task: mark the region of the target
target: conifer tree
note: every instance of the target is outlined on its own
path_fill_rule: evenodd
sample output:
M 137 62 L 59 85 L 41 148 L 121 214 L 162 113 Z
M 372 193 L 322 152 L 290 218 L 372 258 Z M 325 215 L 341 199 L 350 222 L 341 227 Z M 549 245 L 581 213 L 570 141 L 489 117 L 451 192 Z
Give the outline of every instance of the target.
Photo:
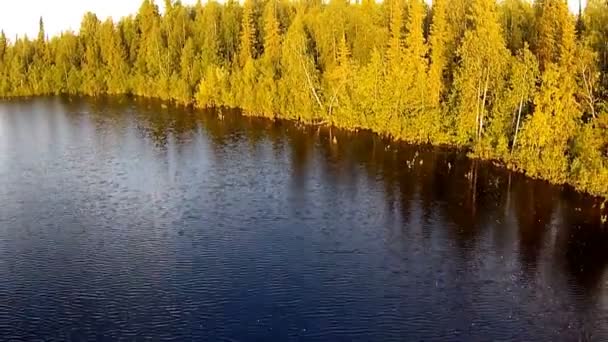
M 199 2 L 196 7 L 193 31 L 193 37 L 195 46 L 200 50 L 202 68 L 206 68 L 209 66 L 217 66 L 221 64 L 221 51 L 220 42 L 222 35 L 222 14 L 221 5 L 214 1 L 210 1 L 203 7 Z
M 329 77 L 331 91 L 331 95 L 328 106 L 328 112 L 330 123 L 335 124 L 335 117 L 339 115 L 351 126 L 357 126 L 357 121 L 353 116 L 353 110 L 354 108 L 352 94 L 353 85 L 355 70 L 355 66 L 351 58 L 350 48 L 347 42 L 345 33 L 343 33 L 338 45 L 337 65 Z
M 100 52 L 103 63 L 105 66 L 104 74 L 106 78 L 105 81 L 107 88 L 107 92 L 111 94 L 122 94 L 129 91 L 129 67 L 126 60 L 126 54 L 121 36 L 115 27 L 112 20 L 108 19 L 100 26 Z
M 5 34 L 3 30 L 0 30 L 0 98 L 6 96 L 9 92 L 9 88 L 10 86 L 8 82 L 7 67 L 8 62 L 7 61 L 7 56 L 8 42 Z
M 106 76 L 103 70 L 99 34 L 100 22 L 95 14 L 88 12 L 83 18 L 80 29 L 80 43 L 84 52 L 82 65 L 83 87 L 83 92 L 88 95 L 99 95 L 105 91 L 105 80 Z
M 241 27 L 240 42 L 239 62 L 242 67 L 251 59 L 255 56 L 256 35 L 256 31 L 254 19 L 254 7 L 253 0 L 245 0 L 243 7 L 243 11 Z
M 264 8 L 264 28 L 263 49 L 264 51 L 261 65 L 259 85 L 257 86 L 259 102 L 259 108 L 263 115 L 273 117 L 277 114 L 279 106 L 277 83 L 279 76 L 279 66 L 281 50 L 281 36 L 279 22 L 276 15 L 277 9 L 277 5 L 276 1 L 269 1 Z
M 387 56 L 390 64 L 394 68 L 398 68 L 403 58 L 403 44 L 404 46 L 403 37 L 403 3 L 399 0 L 392 0 L 390 3 L 390 23 L 389 28 L 390 36 Z
M 446 45 L 447 41 L 446 4 L 446 0 L 433 0 L 432 9 L 433 18 L 431 26 L 430 39 L 430 47 L 431 51 L 430 55 L 431 59 L 430 63 L 428 85 L 428 101 L 430 105 L 436 108 L 438 108 L 444 92 L 444 79 L 443 75 L 447 66 Z
M 0 30 L 0 62 L 3 62 L 6 54 L 6 51 L 8 47 L 8 42 L 4 31 L 2 30 Z
M 43 19 L 44 18 L 40 17 L 39 22 L 39 27 L 37 43 L 39 44 L 43 44 L 45 42 L 46 38 Z
M 230 64 L 234 61 L 238 61 L 237 54 L 241 37 L 242 39 L 241 29 L 242 25 L 241 14 L 241 9 L 238 2 L 235 0 L 227 0 L 222 9 L 221 21 L 222 45 L 223 60 L 226 61 L 226 64 Z
M 435 125 L 428 116 L 429 112 L 427 109 L 427 75 L 428 63 L 426 58 L 427 48 L 424 36 L 423 26 L 424 16 L 424 6 L 422 0 L 411 0 L 409 3 L 408 20 L 406 26 L 406 32 L 405 43 L 406 47 L 404 60 L 406 96 L 405 103 L 405 110 L 411 120 L 411 124 L 405 126 L 407 129 L 406 137 L 410 138 L 417 141 L 427 141 L 430 130 L 426 129 Z
M 269 1 L 266 5 L 264 11 L 264 58 L 268 64 L 269 63 L 273 65 L 278 62 L 280 55 L 281 40 L 279 23 L 276 16 L 276 5 L 275 1 Z

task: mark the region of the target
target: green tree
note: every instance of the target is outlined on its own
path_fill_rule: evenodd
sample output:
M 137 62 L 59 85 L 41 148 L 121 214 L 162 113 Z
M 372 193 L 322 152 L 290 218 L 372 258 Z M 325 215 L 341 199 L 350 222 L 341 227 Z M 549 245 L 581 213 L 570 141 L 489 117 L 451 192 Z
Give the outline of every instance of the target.
M 531 2 L 526 0 L 504 0 L 499 3 L 502 24 L 503 24 L 505 40 L 508 47 L 512 52 L 516 52 L 524 48 L 525 43 L 530 44 L 534 39 L 535 11 Z
M 239 42 L 242 35 L 240 34 L 241 22 L 241 9 L 237 1 L 233 0 L 228 0 L 223 7 L 221 20 L 222 28 L 221 30 L 222 34 L 221 42 L 223 55 L 222 58 L 225 64 L 231 64 L 237 56 L 237 51 L 239 46 Z

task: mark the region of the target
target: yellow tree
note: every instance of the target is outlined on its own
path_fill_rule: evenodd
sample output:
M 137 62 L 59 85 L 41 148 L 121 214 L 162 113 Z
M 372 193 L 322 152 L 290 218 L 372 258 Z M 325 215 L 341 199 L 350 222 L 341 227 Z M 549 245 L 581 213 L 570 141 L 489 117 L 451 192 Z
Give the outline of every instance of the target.
M 276 15 L 276 0 L 271 0 L 266 4 L 264 12 L 264 53 L 263 57 L 267 63 L 273 64 L 273 65 L 277 63 L 279 59 L 281 46 L 280 25 Z
M 497 158 L 510 158 L 509 149 L 509 142 L 512 141 L 512 145 L 511 153 L 516 146 L 521 125 L 522 120 L 529 112 L 530 105 L 536 90 L 536 85 L 539 73 L 538 61 L 525 43 L 523 50 L 518 51 L 517 56 L 511 57 L 506 83 L 506 87 L 504 87 L 502 92 L 498 93 L 496 103 L 493 107 L 492 119 L 488 126 L 488 130 L 485 141 L 487 142 L 484 150 L 479 152 L 483 153 L 486 157 Z
M 281 66 L 282 76 L 279 83 L 279 92 L 281 96 L 281 112 L 288 118 L 306 121 L 316 121 L 326 114 L 326 106 L 324 102 L 319 80 L 319 73 L 312 57 L 302 17 L 302 13 L 298 13 L 286 33 L 281 53 Z
M 351 51 L 347 41 L 345 33 L 343 33 L 338 45 L 337 66 L 334 68 L 329 76 L 329 86 L 331 90 L 331 95 L 328 106 L 328 113 L 331 124 L 338 124 L 350 127 L 356 127 L 359 123 L 355 117 L 352 94 L 354 76 L 356 72 L 355 64 L 351 60 Z
M 405 107 L 407 82 L 404 65 L 404 47 L 405 45 L 403 32 L 404 28 L 404 5 L 402 0 L 391 0 L 388 6 L 390 11 L 389 32 L 389 42 L 386 54 L 388 71 L 385 83 L 386 87 L 383 91 L 383 102 L 389 104 L 384 119 L 387 123 L 386 129 L 392 136 L 401 137 L 402 131 L 402 126 L 404 122 L 402 117 L 405 111 Z
M 568 8 L 567 3 L 562 0 L 542 0 L 535 3 L 537 16 L 536 23 L 536 30 L 535 53 L 539 59 L 540 65 L 542 70 L 550 63 L 554 63 L 558 62 L 560 58 L 564 58 L 563 49 L 571 49 L 575 43 L 575 30 L 571 30 L 570 26 L 573 27 L 572 18 Z
M 278 114 L 279 102 L 277 84 L 279 73 L 279 65 L 281 49 L 281 38 L 280 25 L 276 15 L 277 7 L 276 0 L 271 0 L 266 5 L 264 11 L 263 41 L 264 51 L 260 65 L 260 77 L 257 89 L 259 104 L 259 111 L 262 115 L 273 117 Z
M 221 18 L 222 9 L 220 4 L 215 1 L 208 1 L 204 6 L 198 2 L 195 8 L 195 17 L 193 25 L 193 37 L 195 44 L 200 50 L 203 68 L 214 67 L 221 64 L 220 56 Z
M 374 49 L 381 49 L 386 47 L 387 43 L 387 33 L 382 24 L 381 6 L 374 0 L 363 0 L 360 5 L 354 5 L 355 8 L 351 16 L 355 30 L 350 32 L 349 39 L 352 43 L 352 56 L 354 60 L 361 64 L 369 62 Z
M 10 87 L 8 83 L 8 78 L 6 74 L 7 58 L 8 41 L 4 31 L 0 29 L 0 97 L 3 97 L 7 95 Z
M 428 141 L 431 128 L 437 124 L 428 116 L 427 105 L 428 101 L 427 96 L 427 75 L 428 63 L 426 56 L 428 48 L 425 41 L 423 24 L 425 15 L 423 0 L 410 0 L 406 28 L 404 66 L 405 71 L 404 84 L 406 92 L 405 103 L 405 116 L 406 120 L 411 121 L 404 124 L 404 137 L 418 141 Z
M 6 37 L 5 33 L 2 29 L 0 32 L 0 61 L 4 61 L 4 59 L 7 49 L 8 45 L 8 41 Z
M 386 101 L 387 88 L 386 79 L 386 65 L 385 60 L 378 49 L 374 49 L 371 54 L 370 62 L 360 68 L 355 77 L 353 95 L 356 100 L 356 110 L 360 117 L 359 119 L 364 126 L 384 135 L 389 134 L 388 130 L 387 113 L 388 110 L 393 104 Z
M 447 65 L 446 46 L 447 41 L 446 0 L 434 0 L 432 4 L 432 21 L 429 41 L 431 51 L 430 55 L 431 59 L 430 64 L 428 80 L 428 101 L 429 105 L 438 108 L 444 91 L 444 80 L 443 75 Z
M 100 32 L 101 54 L 106 70 L 105 74 L 107 87 L 107 92 L 113 94 L 122 94 L 128 92 L 129 71 L 129 67 L 126 61 L 126 53 L 123 47 L 123 43 L 120 35 L 111 19 L 108 19 L 101 25 Z
M 88 95 L 99 95 L 105 91 L 105 77 L 102 66 L 102 61 L 99 34 L 100 22 L 96 15 L 87 11 L 82 21 L 80 31 L 80 39 L 84 52 L 84 57 L 82 69 L 84 78 L 83 87 L 84 93 Z
M 563 73 L 556 64 L 548 64 L 542 78 L 542 85 L 534 100 L 535 106 L 534 114 L 525 122 L 517 152 L 518 160 L 530 176 L 543 178 L 558 183 L 563 183 L 566 179 L 568 168 L 568 159 L 566 154 L 569 141 L 576 130 L 579 117 L 579 108 L 574 98 L 573 82 L 565 82 Z
M 243 7 L 243 11 L 241 25 L 240 45 L 239 60 L 241 67 L 244 67 L 248 60 L 254 58 L 254 52 L 256 41 L 256 31 L 254 19 L 254 5 L 253 0 L 245 0 Z
M 458 51 L 460 63 L 455 76 L 453 100 L 456 118 L 456 143 L 461 145 L 481 140 L 484 130 L 484 125 L 488 119 L 487 115 L 492 112 L 493 101 L 504 84 L 504 75 L 507 69 L 509 53 L 506 47 L 497 15 L 496 4 L 493 0 L 472 0 L 470 12 L 470 23 L 471 29 L 466 32 L 461 46 Z
M 521 164 L 531 176 L 540 177 L 560 184 L 566 181 L 569 168 L 568 148 L 571 141 L 574 137 L 580 124 L 581 113 L 580 106 L 576 99 L 576 93 L 577 85 L 573 71 L 575 67 L 575 55 L 576 49 L 574 20 L 568 11 L 566 3 L 558 2 L 555 9 L 558 16 L 556 20 L 560 27 L 557 45 L 558 55 L 551 57 L 558 62 L 546 61 L 545 70 L 542 79 L 542 84 L 534 99 L 535 109 L 534 114 L 525 123 L 523 129 L 517 156 Z
M 513 115 L 515 126 L 511 152 L 517 146 L 517 139 L 521 125 L 522 116 L 524 107 L 534 96 L 536 89 L 536 84 L 539 73 L 539 68 L 537 59 L 532 54 L 528 48 L 524 45 L 524 48 L 518 55 L 512 66 L 511 77 L 510 81 L 512 94 L 511 99 L 511 109 L 516 111 L 518 115 Z
M 584 189 L 595 195 L 605 196 L 608 192 L 608 113 L 602 111 L 597 117 L 592 119 L 586 124 L 581 127 L 574 141 L 572 154 L 574 158 L 570 167 L 570 177 L 569 181 L 579 188 Z
M 390 65 L 394 68 L 398 68 L 399 67 L 403 57 L 403 44 L 404 46 L 403 37 L 403 3 L 399 0 L 391 0 L 390 5 L 389 43 L 387 55 L 389 60 Z
M 586 41 L 597 55 L 598 68 L 600 72 L 599 81 L 604 89 L 608 89 L 608 65 L 608 3 L 604 0 L 588 0 L 585 9 L 583 17 L 586 30 L 585 31 L 585 35 Z

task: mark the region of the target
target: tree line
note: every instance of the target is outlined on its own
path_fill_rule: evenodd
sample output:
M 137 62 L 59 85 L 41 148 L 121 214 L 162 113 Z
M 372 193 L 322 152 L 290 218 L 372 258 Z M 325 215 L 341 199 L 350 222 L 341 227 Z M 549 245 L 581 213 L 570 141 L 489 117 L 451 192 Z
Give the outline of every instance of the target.
M 565 0 L 433 0 L 431 6 L 423 0 L 358 1 L 353 3 L 343 0 L 255 0 L 197 3 L 190 7 L 178 1 L 165 0 L 163 13 L 152 0 L 144 0 L 136 14 L 121 19 L 100 21 L 93 12 L 85 14 L 78 33 L 68 31 L 48 39 L 41 19 L 37 38 L 17 37 L 13 40 L 0 33 L 0 98 L 52 94 L 128 94 L 157 98 L 200 107 L 240 107 L 246 114 L 291 119 L 352 129 L 365 128 L 390 137 L 416 143 L 449 144 L 468 149 L 477 157 L 497 160 L 528 175 L 558 183 L 567 183 L 596 195 L 608 196 L 608 0 L 589 0 L 585 9 L 572 15 Z

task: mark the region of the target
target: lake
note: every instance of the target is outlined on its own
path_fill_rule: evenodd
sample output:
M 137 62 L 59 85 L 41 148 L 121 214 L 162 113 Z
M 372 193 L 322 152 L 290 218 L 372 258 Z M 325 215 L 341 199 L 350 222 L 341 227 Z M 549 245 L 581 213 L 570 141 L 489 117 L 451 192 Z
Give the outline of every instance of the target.
M 367 132 L 349 132 L 246 117 L 235 111 L 191 111 L 140 99 L 118 98 L 87 99 L 59 97 L 0 102 L 0 340 L 89 341 L 93 340 L 344 341 L 483 340 L 608 340 L 608 228 L 601 224 L 599 200 L 506 171 L 488 163 L 471 160 L 456 150 L 393 143 Z

